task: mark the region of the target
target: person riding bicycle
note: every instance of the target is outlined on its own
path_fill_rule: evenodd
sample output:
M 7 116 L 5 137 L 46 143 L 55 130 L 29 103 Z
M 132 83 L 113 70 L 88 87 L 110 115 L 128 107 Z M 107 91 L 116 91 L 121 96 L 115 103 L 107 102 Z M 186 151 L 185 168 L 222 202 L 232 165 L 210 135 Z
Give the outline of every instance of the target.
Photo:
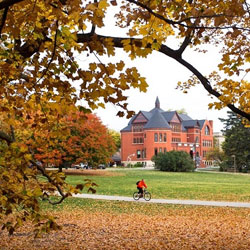
M 137 182 L 137 186 L 138 192 L 140 195 L 141 198 L 143 195 L 143 188 L 147 188 L 147 186 L 143 178 L 142 180 Z

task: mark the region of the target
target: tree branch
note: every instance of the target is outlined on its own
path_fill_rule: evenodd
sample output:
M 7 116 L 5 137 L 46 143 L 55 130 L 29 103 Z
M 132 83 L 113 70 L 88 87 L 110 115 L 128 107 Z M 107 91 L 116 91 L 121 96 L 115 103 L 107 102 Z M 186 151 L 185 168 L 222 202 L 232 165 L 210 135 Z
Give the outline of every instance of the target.
M 91 30 L 91 32 L 89 33 L 94 34 L 96 29 L 96 25 L 93 24 Z M 97 3 L 97 0 L 94 0 L 94 3 Z
M 11 124 L 10 128 L 11 132 L 11 136 L 13 143 L 15 140 L 15 135 L 14 128 Z
M 170 57 L 178 62 L 185 67 L 190 71 L 198 78 L 205 89 L 212 95 L 218 98 L 222 95 L 221 94 L 212 88 L 208 79 L 201 74 L 198 70 L 189 63 L 183 59 L 182 58 L 179 50 L 174 50 L 167 46 L 162 44 L 159 50 L 159 52 L 164 54 L 169 57 Z M 128 40 L 135 45 L 141 46 L 140 45 L 142 44 L 141 39 L 133 38 L 127 38 L 115 37 L 99 35 L 95 34 L 93 37 L 91 34 L 78 34 L 77 37 L 77 42 L 80 43 L 89 42 L 96 39 L 97 40 L 101 41 L 104 39 L 109 38 L 107 39 L 112 39 L 113 42 L 115 47 L 119 48 L 123 48 L 123 44 L 122 41 Z M 239 109 L 235 106 L 232 104 L 227 104 L 227 107 L 233 111 L 234 112 L 246 118 L 250 121 L 250 114 L 243 111 Z M 188 37 L 187 36 L 181 48 L 181 50 L 184 49 L 188 41 Z M 151 47 L 150 43 L 147 47 Z
M 53 202 L 48 198 L 49 203 L 54 205 L 59 204 L 66 198 L 68 197 L 68 195 L 63 193 L 63 191 L 61 187 L 53 181 L 53 180 L 46 172 L 44 168 L 35 162 L 36 161 L 31 160 L 30 162 L 41 172 L 44 177 L 46 177 L 49 182 L 57 188 L 57 190 L 61 196 L 61 199 L 59 201 L 55 202 Z
M 222 14 L 214 15 L 205 16 L 207 15 L 194 17 L 189 17 L 185 19 L 177 21 L 174 21 L 163 16 L 155 12 L 150 8 L 144 4 L 138 1 L 134 0 L 125 0 L 136 5 L 146 10 L 151 14 L 161 20 L 170 25 L 176 26 L 177 25 L 181 26 L 186 28 L 195 30 L 196 29 L 210 29 L 222 30 L 232 28 L 245 31 L 250 31 L 250 28 L 240 27 L 235 24 L 227 26 L 220 26 L 222 27 L 216 26 L 200 26 L 184 24 L 185 23 L 182 23 L 192 19 L 211 18 L 222 17 L 220 16 L 225 16 L 229 17 L 230 16 Z M 234 17 L 232 16 L 231 16 L 230 17 Z
M 171 25 L 174 25 L 178 23 L 170 19 L 168 19 L 164 17 L 163 16 L 156 13 L 150 8 L 148 7 L 144 4 L 138 1 L 134 0 L 125 0 L 128 2 L 133 3 L 138 6 L 144 9 L 145 9 L 151 14 L 161 20 L 162 20 L 167 23 Z
M 54 59 L 56 51 L 57 42 L 58 28 L 58 19 L 56 22 L 56 28 L 57 26 L 54 38 L 54 42 L 53 47 L 52 55 L 49 62 L 48 63 L 48 64 L 42 75 L 36 83 L 38 83 L 46 74 L 51 64 Z
M 1 22 L 0 27 L 0 36 L 1 38 L 2 30 L 3 28 L 6 20 L 8 11 L 8 7 L 7 6 L 4 10 L 4 11 Z
M 182 54 L 190 43 L 191 41 L 191 31 L 190 34 L 186 36 L 183 42 L 178 50 L 177 50 L 180 56 L 182 55 Z
M 0 2 L 0 10 L 3 9 L 7 8 L 17 3 L 24 1 L 25 0 L 4 0 Z
M 0 131 L 0 140 L 2 140 L 6 141 L 9 146 L 12 142 L 14 142 L 13 138 L 3 131 Z

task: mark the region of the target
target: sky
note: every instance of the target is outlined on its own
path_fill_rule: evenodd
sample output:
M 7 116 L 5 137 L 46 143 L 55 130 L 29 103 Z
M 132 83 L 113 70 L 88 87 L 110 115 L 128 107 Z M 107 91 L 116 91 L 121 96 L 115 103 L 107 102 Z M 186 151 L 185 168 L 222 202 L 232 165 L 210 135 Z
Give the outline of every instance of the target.
M 130 59 L 122 49 L 117 49 L 116 57 L 106 58 L 100 58 L 104 63 L 109 60 L 113 63 L 117 61 L 123 60 L 127 66 L 136 67 L 142 76 L 146 77 L 147 82 L 149 86 L 146 93 L 140 92 L 134 89 L 125 92 L 125 95 L 128 96 L 129 110 L 133 110 L 137 113 L 141 110 L 148 111 L 154 108 L 156 97 L 159 98 L 162 110 L 179 110 L 184 108 L 188 115 L 193 119 L 206 119 L 214 121 L 214 132 L 220 132 L 224 125 L 217 118 L 227 118 L 228 107 L 221 110 L 208 110 L 208 104 L 217 98 L 212 99 L 202 85 L 198 85 L 190 89 L 187 94 L 176 88 L 178 82 L 188 80 L 192 74 L 185 68 L 177 62 L 158 52 L 154 52 L 146 58 L 141 58 L 131 61 Z M 207 46 L 209 53 L 199 53 L 190 48 L 183 54 L 183 58 L 190 62 L 204 75 L 208 75 L 215 70 L 220 58 L 220 56 L 217 49 Z M 94 111 L 97 115 L 108 128 L 119 131 L 128 125 L 129 119 L 117 117 L 116 114 L 119 110 L 114 104 L 108 104 L 105 109 L 100 108 Z M 99 34 L 124 37 L 126 32 L 124 32 L 114 26 L 114 20 L 113 16 L 115 11 L 114 8 L 107 16 L 105 23 L 107 24 L 106 27 L 95 31 Z M 177 44 L 177 40 L 171 39 L 169 43 L 171 48 L 175 48 Z M 95 57 L 87 59 L 97 61 Z
M 182 66 L 173 60 L 157 52 L 155 52 L 146 59 L 129 60 L 122 51 L 118 51 L 119 59 L 124 59 L 128 65 L 137 67 L 137 68 L 141 75 L 145 77 L 149 86 L 146 93 L 140 92 L 138 90 L 132 89 L 126 92 L 128 98 L 129 108 L 137 113 L 141 110 L 148 111 L 154 108 L 156 97 L 158 97 L 160 101 L 160 105 L 163 110 L 179 110 L 184 108 L 188 115 L 193 119 L 206 119 L 214 121 L 214 131 L 219 132 L 223 127 L 223 125 L 218 118 L 226 118 L 229 109 L 225 108 L 219 111 L 217 110 L 208 110 L 208 104 L 216 98 L 211 99 L 207 92 L 202 85 L 198 85 L 190 89 L 186 95 L 180 89 L 176 89 L 177 83 L 179 81 L 186 81 L 192 74 Z M 110 104 L 104 109 L 99 109 L 94 111 L 101 119 L 104 124 L 109 128 L 119 131 L 128 125 L 129 119 L 116 117 L 118 110 L 114 105 Z M 186 57 L 204 74 L 209 74 L 212 70 L 216 60 L 215 59 L 219 55 L 210 54 L 212 55 L 206 54 L 199 55 L 194 52 L 192 53 L 187 53 Z

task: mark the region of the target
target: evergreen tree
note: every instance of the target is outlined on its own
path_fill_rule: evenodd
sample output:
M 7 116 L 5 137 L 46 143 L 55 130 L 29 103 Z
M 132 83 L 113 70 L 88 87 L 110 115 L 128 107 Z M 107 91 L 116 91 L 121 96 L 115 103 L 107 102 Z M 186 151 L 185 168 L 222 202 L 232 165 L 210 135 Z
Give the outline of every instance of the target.
M 220 119 L 224 124 L 223 132 L 225 137 L 225 141 L 222 147 L 225 153 L 226 157 L 226 166 L 234 166 L 234 156 L 235 158 L 236 167 L 240 171 L 245 171 L 250 168 L 250 132 L 250 128 L 245 126 L 243 122 L 243 118 L 234 113 L 230 111 L 228 113 L 228 118 L 224 119 Z

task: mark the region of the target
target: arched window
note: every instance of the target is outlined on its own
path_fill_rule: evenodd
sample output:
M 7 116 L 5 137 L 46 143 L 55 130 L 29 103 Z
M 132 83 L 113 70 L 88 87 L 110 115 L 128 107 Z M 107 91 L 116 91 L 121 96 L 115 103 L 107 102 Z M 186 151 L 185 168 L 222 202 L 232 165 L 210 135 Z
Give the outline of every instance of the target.
M 205 135 L 210 135 L 210 130 L 208 126 L 206 126 L 205 129 Z

